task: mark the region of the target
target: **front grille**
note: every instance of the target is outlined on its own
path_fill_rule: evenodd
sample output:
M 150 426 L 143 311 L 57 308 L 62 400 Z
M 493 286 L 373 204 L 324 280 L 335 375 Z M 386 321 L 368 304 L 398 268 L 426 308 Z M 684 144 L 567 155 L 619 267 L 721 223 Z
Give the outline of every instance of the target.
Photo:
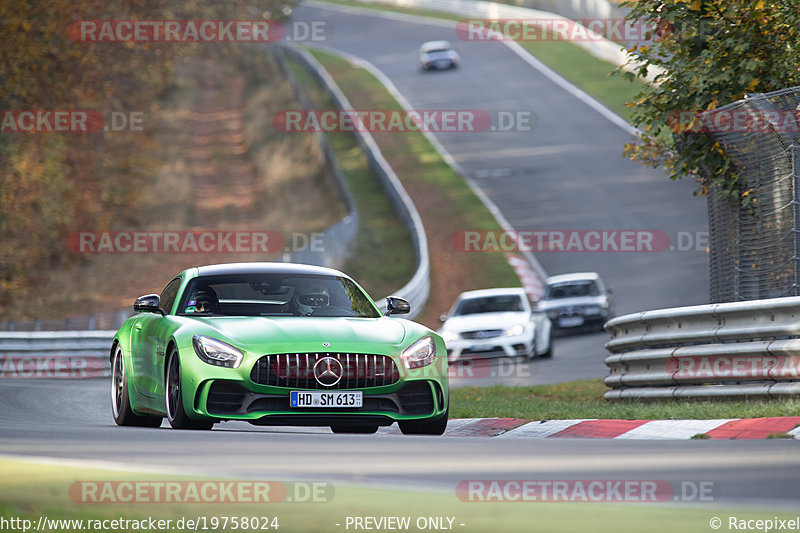
M 496 338 L 502 335 L 503 331 L 504 330 L 495 329 L 491 330 L 482 330 L 465 332 L 461 333 L 461 337 L 468 340 Z
M 390 356 L 371 354 L 337 353 L 300 353 L 298 354 L 277 354 L 265 355 L 258 360 L 251 371 L 251 380 L 256 384 L 290 388 L 334 390 L 343 389 L 376 387 L 395 384 L 399 379 L 399 370 Z M 316 381 L 313 370 L 316 362 L 325 357 L 332 357 L 342 364 L 342 378 L 336 385 L 325 387 Z

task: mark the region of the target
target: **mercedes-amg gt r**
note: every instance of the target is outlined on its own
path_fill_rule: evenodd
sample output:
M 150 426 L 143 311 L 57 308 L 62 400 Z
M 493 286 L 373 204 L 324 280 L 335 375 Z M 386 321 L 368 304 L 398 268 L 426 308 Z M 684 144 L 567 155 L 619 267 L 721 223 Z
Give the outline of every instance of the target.
M 174 429 L 210 429 L 216 421 L 241 420 L 257 425 L 329 426 L 336 433 L 374 433 L 380 427 L 397 423 L 404 434 L 443 434 L 447 423 L 449 398 L 446 348 L 440 335 L 419 324 L 393 316 L 410 312 L 408 301 L 389 296 L 385 315 L 360 286 L 342 272 L 326 268 L 286 263 L 237 263 L 190 268 L 176 275 L 161 293 L 142 296 L 134 303 L 135 314 L 116 333 L 110 353 L 112 372 L 111 400 L 114 419 L 118 425 L 160 426 L 165 417 Z

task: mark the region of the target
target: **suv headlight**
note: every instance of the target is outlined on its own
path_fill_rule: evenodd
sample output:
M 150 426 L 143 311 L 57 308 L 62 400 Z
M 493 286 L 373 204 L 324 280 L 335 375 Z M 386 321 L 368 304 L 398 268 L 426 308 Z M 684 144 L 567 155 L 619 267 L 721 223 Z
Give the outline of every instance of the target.
M 441 333 L 442 338 L 443 337 L 444 342 L 450 342 L 455 341 L 460 339 L 460 335 L 456 332 L 448 330 L 446 330 Z
M 199 358 L 208 364 L 230 368 L 238 368 L 242 361 L 243 355 L 241 351 L 228 344 L 213 338 L 201 335 L 195 335 L 193 338 L 193 346 L 195 351 Z
M 601 314 L 602 310 L 603 309 L 599 306 L 588 306 L 583 308 L 583 313 L 586 315 L 596 315 Z
M 401 357 L 408 369 L 420 368 L 429 365 L 434 361 L 436 354 L 436 348 L 434 339 L 430 336 L 426 336 L 409 346 L 401 353 Z
M 516 324 L 510 328 L 505 331 L 505 335 L 508 336 L 517 336 L 521 335 L 525 332 L 525 328 L 523 324 Z

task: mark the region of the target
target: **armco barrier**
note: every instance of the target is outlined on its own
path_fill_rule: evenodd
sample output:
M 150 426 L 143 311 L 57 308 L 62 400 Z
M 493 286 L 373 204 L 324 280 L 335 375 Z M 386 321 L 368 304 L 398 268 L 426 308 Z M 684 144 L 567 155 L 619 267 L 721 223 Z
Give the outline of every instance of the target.
M 383 156 L 369 131 L 354 131 L 357 141 L 363 150 L 374 174 L 378 177 L 384 190 L 395 207 L 398 214 L 409 229 L 416 256 L 417 268 L 409 283 L 392 294 L 408 300 L 411 305 L 411 313 L 408 318 L 413 318 L 422 308 L 428 299 L 430 284 L 430 270 L 427 239 L 421 219 L 413 203 L 393 170 Z M 285 54 L 300 62 L 308 71 L 325 89 L 337 109 L 345 111 L 353 111 L 351 104 L 330 75 L 318 61 L 307 51 L 293 46 L 280 46 L 276 48 L 276 55 Z M 385 303 L 382 298 L 377 303 L 385 312 Z
M 605 347 L 610 353 L 605 362 L 611 371 L 604 383 L 612 389 L 603 396 L 607 399 L 640 398 L 769 397 L 800 396 L 800 297 L 793 297 L 649 311 L 616 318 L 608 322 L 605 327 L 612 337 Z
M 110 375 L 109 352 L 115 331 L 98 331 L 22 332 L 0 332 L 0 378 L 84 378 L 106 376 Z

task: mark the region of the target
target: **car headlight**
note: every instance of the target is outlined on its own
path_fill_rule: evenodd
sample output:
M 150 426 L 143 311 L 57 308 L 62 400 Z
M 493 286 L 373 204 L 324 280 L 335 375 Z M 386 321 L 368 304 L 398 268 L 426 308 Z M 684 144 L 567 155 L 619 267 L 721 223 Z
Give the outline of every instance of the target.
M 450 342 L 455 341 L 460 339 L 460 335 L 454 331 L 446 330 L 441 333 L 442 336 L 445 342 Z
M 505 331 L 505 335 L 508 336 L 518 336 L 523 334 L 525 330 L 525 328 L 523 324 L 516 324 L 510 328 Z
M 601 314 L 602 310 L 600 306 L 588 306 L 583 308 L 583 313 L 587 315 L 592 315 Z
M 408 369 L 420 368 L 429 365 L 434 361 L 436 354 L 436 348 L 434 339 L 430 336 L 426 336 L 412 344 L 401 353 L 401 357 Z
M 230 368 L 238 368 L 242 362 L 243 356 L 241 351 L 228 344 L 213 338 L 201 335 L 197 335 L 193 337 L 193 346 L 195 351 L 199 358 L 208 364 Z

